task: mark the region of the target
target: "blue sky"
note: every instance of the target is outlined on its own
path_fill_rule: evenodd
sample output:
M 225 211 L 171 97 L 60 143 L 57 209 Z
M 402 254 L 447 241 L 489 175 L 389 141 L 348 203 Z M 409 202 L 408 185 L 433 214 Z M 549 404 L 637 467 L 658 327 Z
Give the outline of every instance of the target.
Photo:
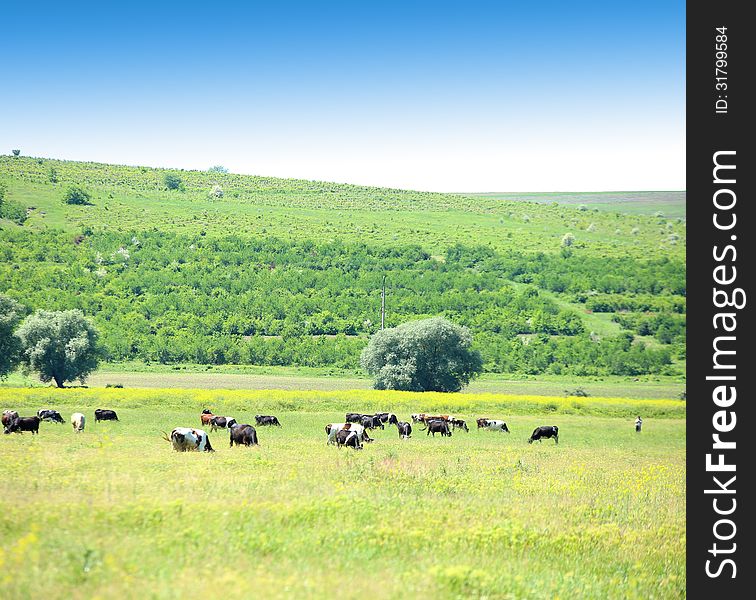
M 204 169 L 220 163 L 235 172 L 440 191 L 572 191 L 685 189 L 685 3 L 665 2 L 357 2 L 203 3 L 140 2 L 2 3 L 0 153 L 17 147 L 29 155 L 141 165 Z

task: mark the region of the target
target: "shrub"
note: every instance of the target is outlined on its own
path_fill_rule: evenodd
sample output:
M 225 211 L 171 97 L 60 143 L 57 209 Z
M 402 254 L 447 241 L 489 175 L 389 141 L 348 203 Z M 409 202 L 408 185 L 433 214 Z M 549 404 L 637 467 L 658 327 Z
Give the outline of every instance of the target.
M 81 186 L 73 185 L 68 187 L 64 195 L 63 200 L 66 204 L 75 205 L 91 205 L 91 194 Z
M 164 177 L 164 182 L 167 189 L 172 190 L 178 190 L 183 189 L 183 183 L 180 177 L 174 174 L 166 174 Z

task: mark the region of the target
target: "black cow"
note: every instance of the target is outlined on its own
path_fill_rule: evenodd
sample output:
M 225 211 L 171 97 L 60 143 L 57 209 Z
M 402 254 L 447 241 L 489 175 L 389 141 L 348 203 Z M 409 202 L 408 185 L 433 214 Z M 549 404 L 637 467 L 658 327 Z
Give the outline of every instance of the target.
M 393 413 L 383 412 L 381 413 L 374 413 L 376 417 L 380 418 L 381 422 L 396 425 L 398 422 L 397 416 Z
M 359 423 L 366 429 L 373 429 L 377 428 L 384 429 L 384 426 L 379 417 L 368 415 L 363 415 Z
M 400 439 L 406 439 L 410 438 L 412 430 L 412 425 L 408 422 L 398 422 L 396 423 L 399 433 Z
M 229 427 L 230 447 L 233 447 L 234 444 L 250 446 L 259 444 L 255 428 L 248 424 L 234 424 Z
M 426 422 L 427 428 L 427 435 L 433 434 L 433 437 L 435 437 L 435 433 L 441 433 L 442 436 L 446 436 L 451 437 L 452 435 L 448 422 L 444 420 L 431 420 Z
M 465 432 L 469 432 L 469 429 L 464 420 L 456 418 L 452 418 L 450 422 L 451 422 L 453 429 L 462 428 Z
M 364 448 L 357 433 L 349 430 L 341 430 L 336 433 L 335 439 L 337 448 L 341 448 L 343 446 L 351 447 L 355 450 Z
M 115 411 L 107 409 L 96 409 L 94 412 L 95 422 L 102 421 L 110 420 L 119 421 L 118 417 Z
M 531 436 L 528 440 L 528 443 L 538 440 L 539 441 L 545 438 L 554 438 L 556 444 L 558 444 L 558 426 L 541 426 L 536 428 L 533 432 Z
M 2 426 L 7 427 L 11 422 L 19 417 L 19 413 L 14 410 L 5 410 L 2 415 Z
M 277 417 L 273 416 L 259 415 L 255 415 L 256 424 L 259 426 L 275 426 L 282 427 Z
M 58 411 L 50 409 L 39 409 L 37 415 L 42 421 L 48 421 L 56 423 L 64 423 L 64 420 Z
M 9 434 L 15 432 L 31 431 L 34 434 L 39 434 L 39 429 L 40 419 L 36 415 L 31 417 L 18 417 L 12 420 L 5 428 L 4 433 Z
M 345 422 L 350 423 L 359 423 L 364 415 L 360 413 L 346 413 L 345 418 Z

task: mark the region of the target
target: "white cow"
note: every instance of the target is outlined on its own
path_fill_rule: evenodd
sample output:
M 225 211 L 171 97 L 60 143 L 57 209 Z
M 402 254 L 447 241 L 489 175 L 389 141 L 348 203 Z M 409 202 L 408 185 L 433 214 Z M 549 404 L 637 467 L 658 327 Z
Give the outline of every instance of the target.
M 73 413 L 71 416 L 71 423 L 74 431 L 79 432 L 84 430 L 86 422 L 86 418 L 84 414 L 80 413 Z
M 343 430 L 347 430 L 355 432 L 357 434 L 359 442 L 364 442 L 373 441 L 368 436 L 363 426 L 355 423 L 333 423 L 326 425 L 325 430 L 328 436 L 327 444 L 334 444 L 335 437 L 337 432 Z
M 164 438 L 172 444 L 174 449 L 179 452 L 196 451 L 214 452 L 207 434 L 204 430 L 184 427 L 178 427 L 173 429 L 169 437 L 164 432 Z

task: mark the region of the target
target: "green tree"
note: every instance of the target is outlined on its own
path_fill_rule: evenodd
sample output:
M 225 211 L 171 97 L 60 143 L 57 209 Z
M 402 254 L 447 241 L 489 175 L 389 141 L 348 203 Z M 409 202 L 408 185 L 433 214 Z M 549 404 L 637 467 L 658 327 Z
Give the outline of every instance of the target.
M 4 378 L 15 369 L 19 361 L 20 356 L 21 344 L 19 338 L 14 334 L 14 330 L 20 322 L 24 312 L 23 307 L 13 299 L 1 294 L 0 295 L 0 379 Z
M 178 175 L 168 173 L 164 177 L 164 182 L 167 189 L 172 190 L 178 190 L 182 188 L 183 183 L 181 179 Z
M 63 201 L 67 204 L 76 205 L 87 205 L 91 204 L 91 194 L 81 186 L 71 185 L 66 190 L 63 197 Z
M 374 385 L 375 389 L 392 389 L 412 391 L 431 391 L 454 392 L 459 391 L 482 370 L 482 359 L 479 352 L 471 348 L 472 336 L 469 329 L 452 323 L 441 317 L 408 322 L 395 328 L 382 330 L 375 334 L 361 356 L 362 367 L 376 378 Z
M 216 165 L 208 169 L 208 172 L 213 173 L 227 174 L 230 171 L 225 167 L 220 165 Z
M 97 368 L 99 356 L 97 344 L 98 336 L 97 331 L 79 309 L 63 311 L 38 311 L 26 318 L 17 331 L 22 347 L 22 361 L 31 370 L 38 371 L 42 382 L 54 381 L 58 387 L 63 387 L 65 382 L 77 379 L 83 382 L 89 374 Z

